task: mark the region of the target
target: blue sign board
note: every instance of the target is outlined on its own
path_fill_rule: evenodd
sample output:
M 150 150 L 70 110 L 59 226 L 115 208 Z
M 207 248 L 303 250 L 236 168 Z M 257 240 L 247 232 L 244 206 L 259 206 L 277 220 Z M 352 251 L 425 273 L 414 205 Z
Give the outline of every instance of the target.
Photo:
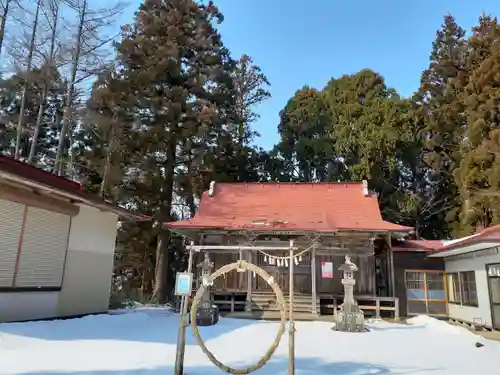
M 192 291 L 192 285 L 193 275 L 192 273 L 184 272 L 177 272 L 176 276 L 175 291 L 175 295 L 184 296 L 190 296 Z

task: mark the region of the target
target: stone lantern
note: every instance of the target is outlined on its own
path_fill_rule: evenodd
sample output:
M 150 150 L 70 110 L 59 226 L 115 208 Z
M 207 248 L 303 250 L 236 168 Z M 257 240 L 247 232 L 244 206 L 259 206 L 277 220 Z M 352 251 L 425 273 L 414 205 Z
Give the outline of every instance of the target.
M 217 306 L 213 302 L 213 296 L 210 290 L 212 285 L 212 283 L 209 278 L 211 274 L 214 267 L 214 263 L 210 261 L 209 254 L 205 252 L 204 260 L 197 265 L 200 270 L 200 281 L 206 288 L 202 296 L 200 304 L 196 315 L 197 319 L 196 324 L 200 326 L 206 326 L 213 325 L 217 323 L 219 319 L 219 311 Z
M 353 332 L 364 332 L 364 317 L 363 313 L 359 308 L 356 301 L 354 299 L 354 286 L 356 282 L 354 278 L 354 272 L 358 271 L 358 267 L 350 261 L 350 255 L 345 255 L 345 263 L 340 266 L 338 270 L 343 271 L 343 278 L 341 282 L 344 286 L 344 300 L 336 317 L 336 323 L 334 329 L 338 331 Z

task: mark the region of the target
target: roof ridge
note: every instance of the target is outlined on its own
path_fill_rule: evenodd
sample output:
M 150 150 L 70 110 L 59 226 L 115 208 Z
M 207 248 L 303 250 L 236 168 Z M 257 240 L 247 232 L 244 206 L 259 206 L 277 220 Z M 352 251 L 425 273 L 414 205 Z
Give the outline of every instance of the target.
M 35 174 L 42 175 L 50 179 L 55 180 L 78 189 L 82 189 L 82 184 L 78 182 L 68 178 L 64 176 L 60 176 L 52 172 L 43 169 L 36 166 L 20 160 L 15 159 L 9 156 L 4 155 L 0 155 L 0 170 L 3 170 L 3 166 L 16 166 L 30 172 Z M 6 172 L 12 172 L 7 170 L 6 170 Z
M 283 182 L 275 182 L 273 181 L 269 182 L 265 181 L 261 182 L 219 182 L 215 181 L 216 185 L 307 185 L 305 184 L 314 185 L 330 185 L 334 184 L 343 185 L 341 184 L 348 185 L 361 185 L 364 183 L 361 181 L 350 181 L 342 182 L 338 181 L 330 182 L 293 182 L 289 181 Z

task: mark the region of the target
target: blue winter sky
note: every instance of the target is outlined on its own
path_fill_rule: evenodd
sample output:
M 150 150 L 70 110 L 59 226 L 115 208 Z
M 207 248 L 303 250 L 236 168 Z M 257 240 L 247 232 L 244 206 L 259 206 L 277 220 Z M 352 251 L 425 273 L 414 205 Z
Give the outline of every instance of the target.
M 267 76 L 271 84 L 272 97 L 257 108 L 260 118 L 254 127 L 261 135 L 256 143 L 268 150 L 278 141 L 277 127 L 280 111 L 294 93 L 304 85 L 321 89 L 330 78 L 352 73 L 364 68 L 371 68 L 384 76 L 388 85 L 395 88 L 404 96 L 410 95 L 418 86 L 421 72 L 428 66 L 429 54 L 436 31 L 442 23 L 444 15 L 448 12 L 455 16 L 459 24 L 468 31 L 473 26 L 482 12 L 500 16 L 500 1 L 496 0 L 353 0 L 348 1 L 342 0 L 213 0 L 226 17 L 220 28 L 223 39 L 235 58 L 242 54 L 250 55 Z M 124 23 L 131 22 L 135 11 L 141 2 L 131 4 L 122 17 Z

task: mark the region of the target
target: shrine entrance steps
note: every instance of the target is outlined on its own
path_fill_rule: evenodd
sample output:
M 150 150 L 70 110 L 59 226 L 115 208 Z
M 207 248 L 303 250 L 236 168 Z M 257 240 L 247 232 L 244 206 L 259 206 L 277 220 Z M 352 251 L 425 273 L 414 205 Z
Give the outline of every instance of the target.
M 279 308 L 276 302 L 276 297 L 272 291 L 252 291 L 251 300 L 252 301 L 251 305 L 252 311 L 261 312 L 279 312 Z M 311 294 L 296 293 L 293 298 L 293 309 L 294 313 L 303 313 L 312 314 L 313 310 L 313 298 Z M 320 308 L 320 302 L 319 298 L 316 298 L 316 310 L 319 314 Z M 285 300 L 287 305 L 287 310 L 289 307 L 289 298 L 288 293 L 284 293 Z

